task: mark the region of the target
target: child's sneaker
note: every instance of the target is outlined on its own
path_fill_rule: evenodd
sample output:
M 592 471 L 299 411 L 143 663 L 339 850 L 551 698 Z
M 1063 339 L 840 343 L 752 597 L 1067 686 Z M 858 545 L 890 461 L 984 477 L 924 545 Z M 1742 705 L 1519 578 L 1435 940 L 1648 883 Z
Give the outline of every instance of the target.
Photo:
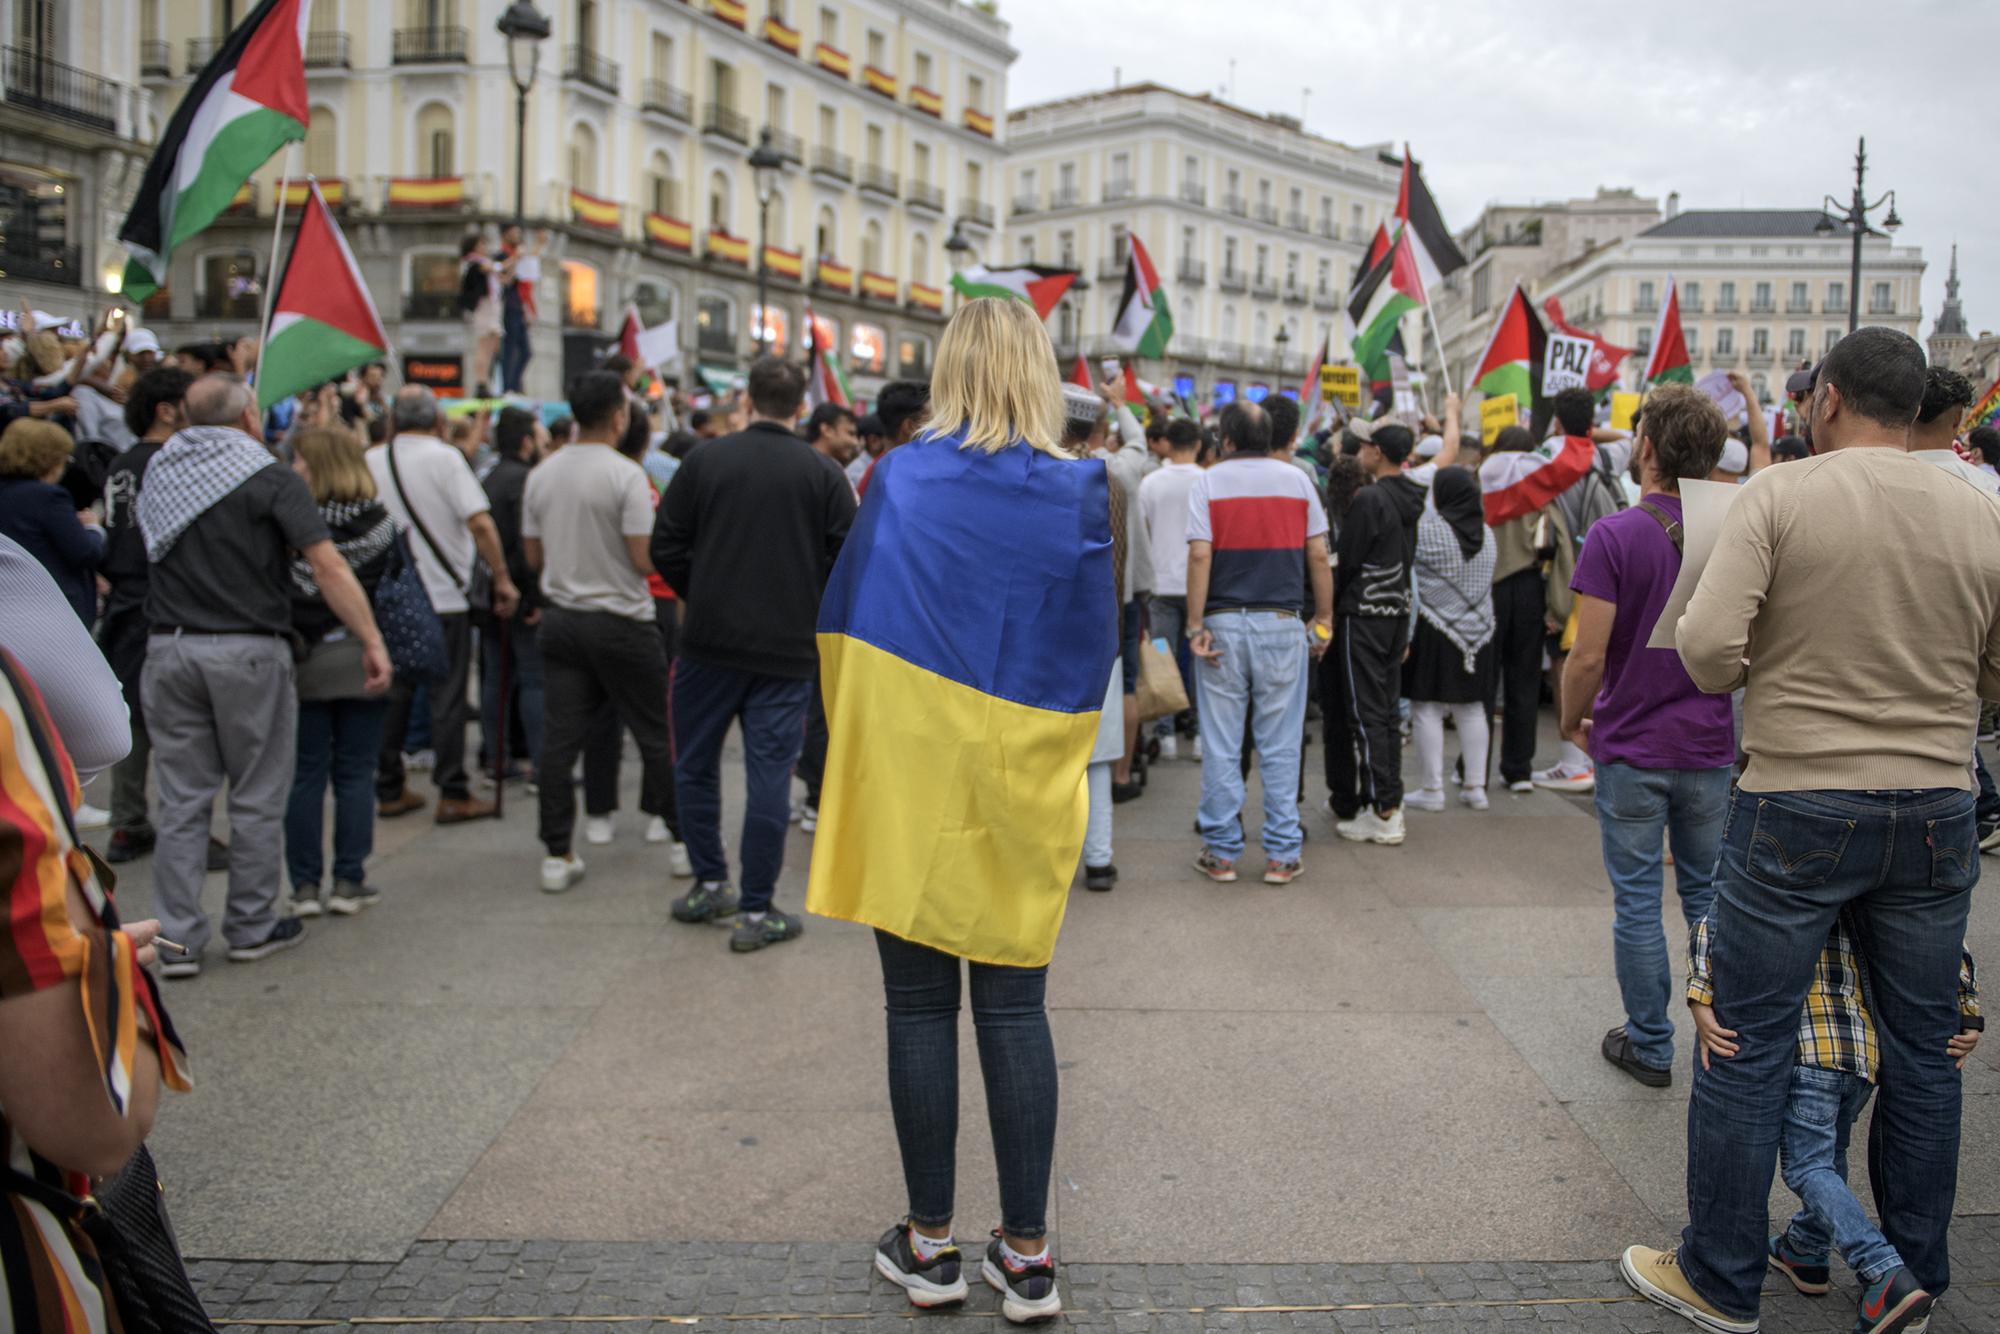
M 1406 793 L 1405 804 L 1409 808 L 1427 812 L 1440 812 L 1445 809 L 1446 800 L 1442 789 L 1419 789 Z
M 970 1289 L 962 1274 L 962 1254 L 955 1245 L 946 1246 L 927 1261 L 919 1259 L 911 1240 L 909 1224 L 900 1223 L 883 1235 L 874 1257 L 874 1266 L 879 1273 L 905 1290 L 912 1305 L 926 1309 L 959 1304 L 967 1298 Z
M 1235 862 L 1224 858 L 1205 847 L 1193 865 L 1214 883 L 1235 883 L 1238 878 Z
M 1920 1320 L 1926 1320 L 1935 1299 L 1918 1284 L 1907 1267 L 1900 1267 L 1874 1282 L 1863 1285 L 1853 1334 L 1899 1334 Z
M 1003 1242 L 997 1232 L 987 1250 L 982 1269 L 983 1279 L 1002 1295 L 1002 1314 L 1011 1323 L 1020 1324 L 1045 1322 L 1055 1319 L 1062 1311 L 1052 1260 L 1046 1252 L 1037 1262 L 1018 1268 L 1005 1259 Z
M 1267 866 L 1263 876 L 1264 883 L 1272 885 L 1288 885 L 1302 873 L 1302 863 L 1298 858 L 1287 862 L 1274 859 L 1267 859 Z
M 1491 808 L 1485 787 L 1463 787 L 1460 793 L 1460 801 L 1466 806 L 1475 811 L 1485 811 Z
M 1830 1289 L 1830 1269 L 1823 1255 L 1817 1264 L 1793 1252 L 1786 1244 L 1786 1237 L 1782 1234 L 1770 1239 L 1767 1249 L 1768 1267 L 1784 1274 L 1800 1294 L 1812 1296 L 1825 1295 Z

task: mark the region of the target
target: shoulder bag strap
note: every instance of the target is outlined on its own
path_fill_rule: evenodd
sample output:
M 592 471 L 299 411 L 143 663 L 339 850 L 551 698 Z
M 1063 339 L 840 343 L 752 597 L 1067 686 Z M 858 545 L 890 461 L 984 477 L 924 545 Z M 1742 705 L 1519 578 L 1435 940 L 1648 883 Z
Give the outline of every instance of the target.
M 1650 502 L 1642 499 L 1636 507 L 1651 516 L 1661 527 L 1672 543 L 1677 553 L 1684 556 L 1684 533 L 1681 523 Z
M 392 482 L 410 520 L 440 565 L 457 588 L 462 592 L 468 591 L 467 581 L 461 578 L 429 532 L 416 508 L 410 501 L 401 480 L 395 452 L 396 440 L 392 437 L 384 446 L 388 459 Z

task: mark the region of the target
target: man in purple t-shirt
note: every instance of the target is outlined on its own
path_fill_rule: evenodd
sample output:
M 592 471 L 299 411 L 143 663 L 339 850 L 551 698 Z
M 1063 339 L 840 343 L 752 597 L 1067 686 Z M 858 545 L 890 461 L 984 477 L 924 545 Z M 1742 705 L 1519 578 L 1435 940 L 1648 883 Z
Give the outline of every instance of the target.
M 1691 387 L 1668 385 L 1653 392 L 1644 405 L 1632 467 L 1643 494 L 1638 506 L 1601 519 L 1590 529 L 1571 582 L 1579 603 L 1577 636 L 1563 676 L 1562 735 L 1592 754 L 1597 774 L 1595 794 L 1605 864 L 1614 894 L 1614 956 L 1627 1022 L 1606 1034 L 1601 1047 L 1605 1059 L 1644 1085 L 1659 1087 L 1671 1084 L 1674 1027 L 1667 1013 L 1675 980 L 1662 923 L 1663 833 L 1671 843 L 1681 906 L 1690 926 L 1708 912 L 1730 789 L 1734 744 L 1729 696 L 1701 694 L 1672 650 L 1645 647 L 1682 564 L 1680 480 L 1706 478 L 1717 464 L 1728 428 L 1716 405 Z

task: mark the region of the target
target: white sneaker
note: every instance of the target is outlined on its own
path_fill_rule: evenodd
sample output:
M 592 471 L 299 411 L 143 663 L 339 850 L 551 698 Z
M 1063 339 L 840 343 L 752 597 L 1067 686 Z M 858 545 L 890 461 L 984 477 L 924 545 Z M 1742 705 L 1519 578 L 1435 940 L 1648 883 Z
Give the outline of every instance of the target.
M 565 857 L 544 857 L 541 867 L 541 888 L 545 893 L 558 894 L 565 892 L 585 875 L 585 863 L 573 853 Z
M 431 770 L 435 763 L 435 751 L 429 748 L 411 752 L 404 752 L 402 757 L 406 770 L 424 772 Z
M 1190 759 L 1196 762 L 1200 762 L 1202 758 L 1202 744 L 1200 736 L 1191 738 Z
M 671 833 L 663 817 L 659 816 L 652 816 L 647 825 L 644 834 L 644 841 L 649 844 L 665 843 L 671 841 Z
M 1519 794 L 1532 793 L 1535 789 L 1535 783 L 1527 779 L 1509 781 L 1507 785 L 1509 792 Z
M 1402 809 L 1398 808 L 1386 818 L 1379 815 L 1371 808 L 1365 808 L 1355 819 L 1338 823 L 1335 828 L 1339 836 L 1350 841 L 1365 842 L 1388 846 L 1400 845 L 1405 841 L 1406 831 Z
M 97 829 L 106 827 L 110 824 L 111 813 L 107 810 L 85 803 L 76 807 L 74 813 L 75 823 L 79 829 Z
M 302 896 L 293 898 L 291 905 L 291 915 L 300 918 L 316 918 L 322 916 L 325 910 L 324 906 L 317 896 Z
M 1163 761 L 1174 760 L 1178 758 L 1178 739 L 1176 735 L 1170 732 L 1159 736 L 1159 758 Z
M 1430 812 L 1440 812 L 1445 809 L 1446 799 L 1442 789 L 1421 789 L 1406 793 L 1405 806 L 1415 809 Z
M 589 844 L 601 846 L 612 844 L 615 834 L 613 823 L 609 816 L 592 816 L 586 818 L 585 839 Z
M 1560 763 L 1532 775 L 1532 786 L 1546 790 L 1571 793 L 1587 793 L 1595 790 L 1594 768 L 1588 766 L 1576 766 Z
M 808 805 L 803 807 L 799 823 L 801 831 L 805 833 L 812 833 L 816 831 L 819 815 L 818 808 Z
M 1486 811 L 1491 807 L 1484 787 L 1466 787 L 1461 790 L 1459 799 L 1466 806 L 1476 811 Z
M 694 875 L 686 844 L 676 841 L 670 848 L 670 864 L 671 874 L 677 878 L 690 878 Z
M 803 801 L 794 801 L 790 807 L 789 819 L 790 823 L 799 823 L 806 808 Z

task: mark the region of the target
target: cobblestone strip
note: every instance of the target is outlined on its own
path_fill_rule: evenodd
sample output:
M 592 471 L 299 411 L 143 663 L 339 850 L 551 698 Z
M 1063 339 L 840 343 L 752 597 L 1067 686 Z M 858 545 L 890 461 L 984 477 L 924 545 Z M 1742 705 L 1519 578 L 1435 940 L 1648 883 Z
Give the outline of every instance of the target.
M 699 1334 L 911 1333 L 918 1318 L 945 1334 L 982 1334 L 1003 1329 L 994 1294 L 979 1284 L 961 1312 L 917 1316 L 897 1290 L 873 1274 L 867 1245 L 432 1241 L 417 1243 L 395 1264 L 191 1261 L 190 1268 L 210 1313 L 227 1327 L 348 1328 L 416 1334 L 473 1334 L 525 1330 L 561 1333 L 695 1330 Z M 1260 1334 L 1416 1328 L 1481 1333 L 1542 1327 L 1628 1334 L 1677 1334 L 1691 1327 L 1631 1294 L 1611 1263 L 1466 1262 L 1445 1264 L 1191 1265 L 1067 1265 L 1061 1271 L 1068 1326 L 1098 1334 Z M 2000 1330 L 2000 1216 L 1962 1217 L 1954 1224 L 1955 1285 L 1931 1322 L 1935 1334 Z M 1833 1295 L 1816 1301 L 1767 1286 L 1762 1319 L 1766 1331 L 1845 1331 L 1854 1320 L 1854 1280 L 1839 1270 Z

